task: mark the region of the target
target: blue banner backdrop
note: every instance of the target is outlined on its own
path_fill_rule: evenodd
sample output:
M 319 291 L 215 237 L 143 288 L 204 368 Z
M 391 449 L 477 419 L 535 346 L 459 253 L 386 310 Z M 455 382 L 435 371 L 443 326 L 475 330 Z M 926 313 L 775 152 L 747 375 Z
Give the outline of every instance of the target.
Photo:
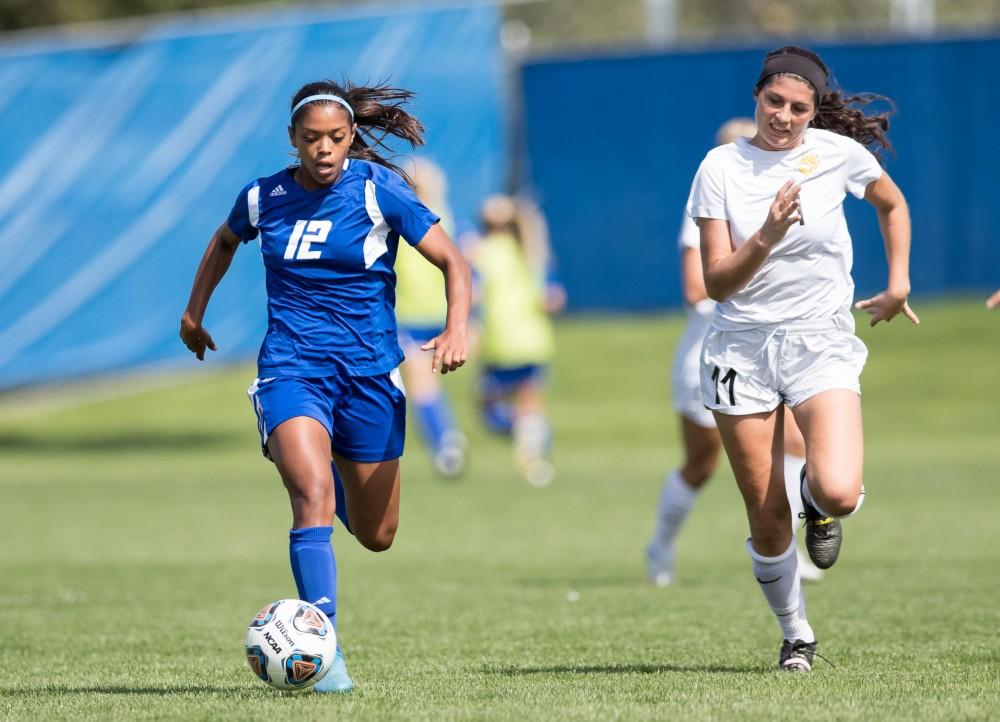
M 286 126 L 290 97 L 305 81 L 346 76 L 359 83 L 384 79 L 418 93 L 414 110 L 428 129 L 425 151 L 453 178 L 451 198 L 457 216 L 470 215 L 483 195 L 497 190 L 503 178 L 501 88 L 503 68 L 498 61 L 498 9 L 478 2 L 465 7 L 345 12 L 313 8 L 173 19 L 144 30 L 128 41 L 46 39 L 0 45 L 0 253 L 0 388 L 146 366 L 191 363 L 176 333 L 200 254 L 246 182 L 290 163 Z M 220 348 L 213 360 L 253 358 L 266 326 L 263 270 L 256 244 L 243 248 L 213 299 L 205 322 Z
M 731 116 L 753 116 L 752 90 L 765 51 L 784 43 L 776 41 L 768 46 L 740 49 L 539 60 L 523 66 L 526 144 L 530 161 L 527 181 L 534 189 L 549 218 L 554 246 L 573 309 L 655 309 L 681 304 L 676 241 L 691 181 L 720 124 Z M 1000 250 L 992 217 L 999 196 L 992 177 L 1000 162 L 994 122 L 1000 115 L 1000 97 L 986 81 L 989 69 L 1000 68 L 1000 38 L 839 45 L 815 44 L 844 89 L 853 92 L 875 92 L 892 98 L 899 106 L 889 134 L 898 151 L 886 166 L 909 200 L 913 221 L 912 283 L 915 295 L 1000 287 Z M 847 215 L 855 246 L 854 274 L 859 294 L 884 288 L 886 265 L 876 217 L 869 204 L 847 197 Z

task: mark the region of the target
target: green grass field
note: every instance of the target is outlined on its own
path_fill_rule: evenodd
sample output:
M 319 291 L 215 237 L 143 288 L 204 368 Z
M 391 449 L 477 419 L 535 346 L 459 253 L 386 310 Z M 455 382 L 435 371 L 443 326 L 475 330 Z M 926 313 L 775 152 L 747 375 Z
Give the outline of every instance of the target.
M 678 459 L 677 425 L 667 399 L 668 356 L 682 324 L 679 315 L 563 321 L 550 396 L 559 478 L 549 489 L 531 488 L 513 474 L 506 444 L 479 431 L 470 407 L 471 370 L 447 379 L 471 438 L 471 468 L 457 483 L 435 479 L 413 429 L 404 466 L 402 522 L 393 550 L 379 556 L 365 551 L 340 529 L 334 535 L 341 581 L 340 633 L 357 691 L 344 697 L 276 693 L 254 679 L 243 661 L 244 626 L 265 602 L 295 593 L 287 563 L 288 505 L 275 471 L 258 453 L 254 416 L 244 395 L 252 367 L 195 373 L 170 384 L 60 409 L 0 396 L 2 657 L 0 715 L 7 719 L 511 720 L 824 719 L 838 720 L 995 719 L 1000 716 L 1000 313 L 987 313 L 979 300 L 916 304 L 924 323 L 859 328 L 871 354 L 863 380 L 868 498 L 863 514 L 845 523 L 845 552 L 824 583 L 807 588 L 810 618 L 833 668 L 819 661 L 813 675 L 786 675 L 775 670 L 780 634 L 754 581 L 744 549 L 746 518 L 728 467 L 723 462 L 680 538 L 678 584 L 662 591 L 644 584 L 642 556 L 661 479 Z

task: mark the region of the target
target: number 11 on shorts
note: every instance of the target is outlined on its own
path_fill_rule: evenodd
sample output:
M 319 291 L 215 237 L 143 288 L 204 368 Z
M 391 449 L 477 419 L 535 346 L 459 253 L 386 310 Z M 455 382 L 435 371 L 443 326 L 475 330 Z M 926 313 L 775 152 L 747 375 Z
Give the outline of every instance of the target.
M 721 384 L 724 386 L 728 384 L 729 406 L 735 406 L 734 386 L 736 377 L 735 369 L 730 369 L 721 379 Z M 720 377 L 721 369 L 716 365 L 712 374 L 712 379 L 715 384 L 716 391 L 715 404 L 721 404 L 719 391 Z

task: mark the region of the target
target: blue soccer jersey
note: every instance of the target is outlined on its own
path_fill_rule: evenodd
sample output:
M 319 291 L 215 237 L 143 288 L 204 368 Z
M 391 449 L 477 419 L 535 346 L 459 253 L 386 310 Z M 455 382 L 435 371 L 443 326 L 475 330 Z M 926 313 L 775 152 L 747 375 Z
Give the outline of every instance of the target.
M 242 190 L 226 223 L 244 243 L 259 237 L 265 267 L 269 325 L 258 359 L 259 376 L 324 377 L 342 370 L 355 377 L 388 373 L 404 359 L 397 340 L 395 316 L 395 275 L 393 269 L 400 235 L 416 244 L 440 218 L 426 208 L 398 174 L 382 165 L 349 158 L 335 184 L 310 192 L 293 180 L 294 167 L 252 182 Z

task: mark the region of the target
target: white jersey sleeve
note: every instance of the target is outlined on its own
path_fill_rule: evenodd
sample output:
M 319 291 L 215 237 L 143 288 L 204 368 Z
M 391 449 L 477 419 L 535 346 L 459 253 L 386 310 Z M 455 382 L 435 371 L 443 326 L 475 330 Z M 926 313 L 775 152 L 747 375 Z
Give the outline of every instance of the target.
M 678 237 L 678 250 L 682 251 L 689 248 L 691 249 L 700 250 L 700 231 L 696 223 L 693 218 L 685 213 L 683 217 Z
M 689 217 L 729 220 L 726 207 L 725 168 L 716 149 L 708 154 L 701 164 L 694 179 L 686 209 Z
M 883 169 L 874 155 L 865 147 L 852 139 L 841 136 L 835 136 L 841 140 L 846 159 L 846 190 L 858 199 L 863 198 L 868 185 L 883 176 Z

